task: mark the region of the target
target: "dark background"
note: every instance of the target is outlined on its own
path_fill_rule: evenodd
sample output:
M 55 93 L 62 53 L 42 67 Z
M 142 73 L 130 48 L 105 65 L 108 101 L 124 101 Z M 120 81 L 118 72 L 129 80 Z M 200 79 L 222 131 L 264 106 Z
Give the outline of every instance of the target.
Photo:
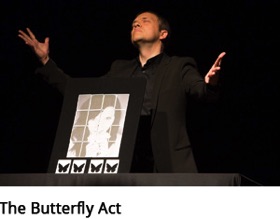
M 278 53 L 277 46 L 279 39 L 276 35 L 279 25 L 277 1 L 261 0 L 226 1 L 210 1 L 194 0 L 184 1 L 168 0 L 148 1 L 132 0 L 128 1 L 120 0 L 57 1 L 52 0 L 30 1 L 13 1 L 1 1 L 0 51 L 1 69 L 1 112 L 0 173 L 23 173 L 46 172 L 59 119 L 63 98 L 59 93 L 34 74 L 35 69 L 40 65 L 33 53 L 17 35 L 18 30 L 30 27 L 38 39 L 42 41 L 46 36 L 50 36 L 50 55 L 65 72 L 74 77 L 88 77 L 104 75 L 108 70 L 112 61 L 118 58 L 134 58 L 137 52 L 130 42 L 130 30 L 135 14 L 143 9 L 156 10 L 169 20 L 172 28 L 171 40 L 166 50 L 169 55 L 191 56 L 195 58 L 202 74 L 206 73 L 220 52 L 226 50 L 227 54 L 223 61 L 221 74 L 222 96 L 218 103 L 211 105 L 193 103 L 188 113 L 190 120 L 189 127 L 195 154 L 200 172 L 227 173 L 238 172 L 264 185 L 280 185 L 280 161 L 278 135 L 278 111 L 279 90 Z

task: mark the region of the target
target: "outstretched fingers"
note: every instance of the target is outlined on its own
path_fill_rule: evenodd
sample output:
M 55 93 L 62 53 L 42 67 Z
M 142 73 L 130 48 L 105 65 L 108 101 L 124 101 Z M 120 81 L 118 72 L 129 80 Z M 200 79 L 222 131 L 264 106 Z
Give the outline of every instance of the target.
M 26 28 L 27 31 L 31 39 L 36 39 L 36 38 L 32 31 L 28 28 Z
M 211 85 L 216 85 L 218 81 L 219 74 L 218 73 L 221 68 L 221 63 L 222 59 L 225 55 L 227 53 L 223 52 L 219 54 L 218 58 L 217 58 L 207 74 L 206 74 L 205 78 L 205 82 L 208 83 L 213 84 Z
M 17 32 L 19 32 L 18 36 L 25 41 L 26 44 L 30 46 L 34 46 L 34 45 L 36 42 L 37 41 L 35 36 L 29 28 L 26 28 L 28 33 L 27 35 L 24 31 L 20 30 Z
M 221 65 L 222 60 L 223 58 L 226 54 L 227 53 L 223 52 L 221 53 L 220 53 L 218 57 L 214 63 L 213 67 L 220 67 Z M 218 69 L 219 71 L 219 68 Z

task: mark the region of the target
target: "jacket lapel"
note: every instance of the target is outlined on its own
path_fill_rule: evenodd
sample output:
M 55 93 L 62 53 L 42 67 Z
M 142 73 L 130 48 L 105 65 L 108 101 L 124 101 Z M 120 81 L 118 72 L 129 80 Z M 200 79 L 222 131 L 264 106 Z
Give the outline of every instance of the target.
M 152 111 L 151 126 L 153 125 L 155 114 L 157 111 L 159 95 L 159 92 L 161 88 L 163 80 L 168 72 L 168 64 L 170 61 L 170 57 L 165 54 L 164 54 L 160 63 L 155 72 L 155 80 L 153 89 L 152 104 Z
M 135 58 L 131 63 L 129 67 L 125 69 L 127 70 L 124 72 L 123 73 L 124 76 L 127 77 L 132 77 L 132 76 L 135 71 L 137 67 L 138 66 L 137 61 Z

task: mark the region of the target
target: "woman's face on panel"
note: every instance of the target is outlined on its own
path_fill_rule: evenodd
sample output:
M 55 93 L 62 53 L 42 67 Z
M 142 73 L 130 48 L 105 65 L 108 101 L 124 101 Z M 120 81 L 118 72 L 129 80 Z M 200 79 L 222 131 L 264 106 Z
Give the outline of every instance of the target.
M 88 122 L 88 127 L 90 132 L 105 132 L 110 128 L 114 121 L 115 117 L 115 108 L 113 107 L 107 107 L 99 113 L 94 119 L 90 119 Z

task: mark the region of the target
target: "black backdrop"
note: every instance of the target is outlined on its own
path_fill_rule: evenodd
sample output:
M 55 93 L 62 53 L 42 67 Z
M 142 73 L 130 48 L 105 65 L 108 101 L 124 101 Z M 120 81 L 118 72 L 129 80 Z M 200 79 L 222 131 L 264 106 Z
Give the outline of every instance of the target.
M 188 113 L 191 119 L 189 125 L 190 132 L 198 165 L 200 172 L 239 172 L 265 185 L 280 185 L 280 160 L 277 130 L 278 123 L 279 73 L 276 68 L 279 55 L 276 46 L 279 39 L 276 35 L 278 25 L 277 12 L 277 1 L 264 0 L 222 1 L 191 0 L 187 1 L 165 0 L 152 0 L 148 1 L 132 0 L 128 1 L 120 0 L 57 1 L 53 0 L 30 1 L 1 1 L 0 51 L 1 65 L 1 109 L 0 172 L 5 173 L 15 173 L 46 172 L 60 114 L 63 99 L 58 92 L 50 87 L 34 74 L 34 70 L 39 64 L 34 54 L 17 36 L 18 29 L 31 28 L 39 40 L 43 40 L 46 36 L 50 36 L 50 55 L 63 70 L 73 77 L 100 76 L 107 72 L 112 61 L 118 58 L 132 58 L 137 54 L 130 42 L 130 34 L 131 22 L 137 12 L 146 9 L 156 10 L 169 19 L 172 29 L 171 40 L 166 52 L 171 55 L 191 56 L 195 58 L 202 74 L 206 73 L 220 52 L 226 50 L 227 54 L 223 61 L 221 76 L 223 94 L 219 102 L 213 105 L 200 105 L 194 102 Z

